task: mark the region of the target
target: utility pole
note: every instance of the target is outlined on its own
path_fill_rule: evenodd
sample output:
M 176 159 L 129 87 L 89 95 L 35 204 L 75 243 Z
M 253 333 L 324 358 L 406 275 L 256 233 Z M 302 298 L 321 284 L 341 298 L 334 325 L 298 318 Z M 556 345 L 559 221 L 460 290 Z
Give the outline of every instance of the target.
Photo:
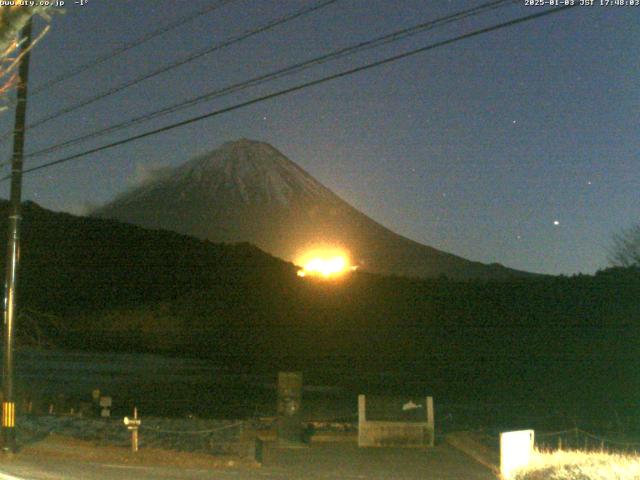
M 12 161 L 7 250 L 4 307 L 4 330 L 2 386 L 3 390 L 2 417 L 2 449 L 6 452 L 15 452 L 16 448 L 15 421 L 15 407 L 13 383 L 13 360 L 16 308 L 17 303 L 16 298 L 17 279 L 20 253 L 21 195 L 27 100 L 27 88 L 31 40 L 32 21 L 30 19 L 22 31 L 22 39 L 21 52 L 23 56 L 19 68 L 19 76 L 17 90 L 17 101 L 15 113 L 14 138 Z

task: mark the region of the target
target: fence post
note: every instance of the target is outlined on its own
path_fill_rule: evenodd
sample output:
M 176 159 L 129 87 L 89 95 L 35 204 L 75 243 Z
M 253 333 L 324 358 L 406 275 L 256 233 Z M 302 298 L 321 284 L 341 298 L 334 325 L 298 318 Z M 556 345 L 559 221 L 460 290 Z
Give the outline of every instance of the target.
M 132 429 L 132 451 L 137 453 L 139 445 L 138 430 L 137 425 L 136 424 L 136 428 Z M 134 407 L 134 421 L 138 419 L 137 407 Z
M 430 444 L 433 448 L 435 441 L 435 431 L 434 412 L 433 397 L 429 396 L 426 398 L 427 422 L 431 431 L 430 433 L 431 435 Z
M 358 397 L 358 446 L 361 447 L 367 442 L 364 441 L 365 437 L 366 410 L 366 398 L 364 394 L 359 394 Z

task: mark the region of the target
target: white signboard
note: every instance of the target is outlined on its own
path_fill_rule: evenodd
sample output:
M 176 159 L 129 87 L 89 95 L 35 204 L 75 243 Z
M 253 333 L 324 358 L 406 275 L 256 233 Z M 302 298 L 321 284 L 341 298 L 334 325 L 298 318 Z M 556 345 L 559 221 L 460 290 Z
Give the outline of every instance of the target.
M 522 431 L 504 432 L 500 434 L 500 467 L 503 478 L 511 478 L 511 476 L 516 469 L 527 466 L 530 463 L 533 452 L 534 444 L 534 430 L 524 430 Z

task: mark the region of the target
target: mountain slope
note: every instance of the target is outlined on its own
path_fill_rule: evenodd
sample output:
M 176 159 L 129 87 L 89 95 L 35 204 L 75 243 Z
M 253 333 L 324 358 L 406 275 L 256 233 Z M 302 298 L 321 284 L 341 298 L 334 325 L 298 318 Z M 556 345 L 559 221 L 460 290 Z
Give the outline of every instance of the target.
M 412 241 L 389 230 L 349 205 L 273 147 L 264 143 L 244 139 L 239 141 L 226 143 L 213 152 L 194 159 L 156 179 L 126 193 L 93 212 L 94 216 L 114 219 L 150 228 L 165 229 L 217 242 L 232 242 L 247 241 L 272 254 L 294 262 L 304 250 L 315 245 L 333 245 L 345 248 L 350 252 L 353 262 L 363 269 L 378 273 L 422 277 L 448 276 L 452 278 L 503 278 L 525 274 L 496 264 L 487 265 L 465 259 Z

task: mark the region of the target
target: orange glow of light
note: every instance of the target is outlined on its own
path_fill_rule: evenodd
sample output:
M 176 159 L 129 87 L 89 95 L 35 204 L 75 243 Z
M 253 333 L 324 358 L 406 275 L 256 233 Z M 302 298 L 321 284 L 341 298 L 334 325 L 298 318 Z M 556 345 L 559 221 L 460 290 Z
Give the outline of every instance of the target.
M 340 277 L 347 273 L 356 269 L 356 267 L 352 266 L 348 255 L 345 251 L 333 249 L 315 249 L 301 255 L 296 263 L 302 265 L 302 269 L 298 270 L 297 275 L 301 277 L 305 277 L 310 276 L 325 279 L 330 279 Z

